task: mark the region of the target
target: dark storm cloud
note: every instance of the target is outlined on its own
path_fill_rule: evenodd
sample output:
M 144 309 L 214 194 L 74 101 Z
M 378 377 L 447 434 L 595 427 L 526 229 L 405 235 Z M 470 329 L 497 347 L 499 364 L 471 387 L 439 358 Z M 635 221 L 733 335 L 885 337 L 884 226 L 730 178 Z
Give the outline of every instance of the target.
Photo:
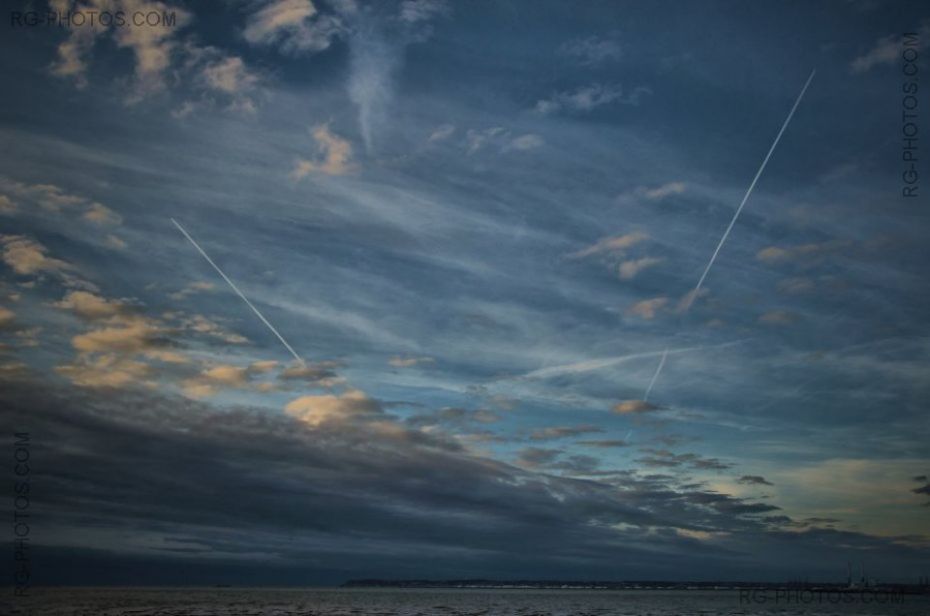
M 742 475 L 738 480 L 739 483 L 751 485 L 765 485 L 770 486 L 775 485 L 764 478 L 764 477 L 756 475 Z
M 574 436 L 579 436 L 585 434 L 604 432 L 604 429 L 596 426 L 588 425 L 579 425 L 577 426 L 556 426 L 544 428 L 540 428 L 532 431 L 529 438 L 535 441 L 539 441 L 554 440 Z
M 591 447 L 602 448 L 625 447 L 629 446 L 629 443 L 621 439 L 603 439 L 599 440 L 590 440 L 578 441 L 577 444 Z
M 603 481 L 574 479 L 525 470 L 465 453 L 457 443 L 443 436 L 376 422 L 342 423 L 311 428 L 283 415 L 247 408 L 217 410 L 198 402 L 139 391 L 109 390 L 105 395 L 9 382 L 3 393 L 4 422 L 27 427 L 37 444 L 35 472 L 44 489 L 36 498 L 61 544 L 56 549 L 73 551 L 73 557 L 110 558 L 113 562 L 149 555 L 155 558 L 189 558 L 191 566 L 227 567 L 246 562 L 267 562 L 285 568 L 323 562 L 344 574 L 399 572 L 422 575 L 421 556 L 429 552 L 432 572 L 535 574 L 576 571 L 579 576 L 615 568 L 618 555 L 639 561 L 638 573 L 667 574 L 686 560 L 706 554 L 715 571 L 727 571 L 723 554 L 751 558 L 753 542 L 768 532 L 774 521 L 754 517 L 779 509 L 775 506 L 748 502 L 722 493 L 674 489 L 670 476 L 639 477 L 635 471 L 617 470 Z M 533 450 L 523 456 L 548 465 L 578 472 L 593 468 L 599 461 L 582 455 L 559 459 L 560 450 Z M 681 532 L 731 534 L 726 544 L 696 544 Z M 661 530 L 646 541 L 640 532 L 647 527 Z M 532 559 L 518 546 L 536 545 Z
M 636 460 L 641 464 L 651 467 L 666 467 L 670 468 L 687 467 L 692 469 L 705 470 L 725 470 L 732 467 L 732 464 L 720 461 L 716 458 L 706 458 L 694 453 L 676 454 L 668 450 L 646 449 L 643 450 L 647 455 Z
M 922 475 L 912 478 L 917 482 L 922 482 L 925 484 L 916 488 L 912 489 L 912 492 L 919 495 L 923 495 L 930 496 L 930 483 L 926 475 Z M 930 506 L 930 501 L 926 501 L 923 505 Z

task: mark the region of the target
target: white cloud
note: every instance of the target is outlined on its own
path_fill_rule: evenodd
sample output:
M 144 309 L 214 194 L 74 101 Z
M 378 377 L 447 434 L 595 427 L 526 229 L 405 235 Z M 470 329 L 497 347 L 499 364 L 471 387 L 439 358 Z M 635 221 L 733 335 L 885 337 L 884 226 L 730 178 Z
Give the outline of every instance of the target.
M 610 60 L 615 61 L 621 59 L 622 51 L 618 41 L 593 35 L 588 37 L 569 41 L 561 45 L 558 51 L 560 55 L 574 60 L 584 66 L 594 66 Z
M 857 74 L 866 72 L 877 66 L 895 63 L 901 59 L 905 41 L 901 35 L 889 35 L 877 41 L 875 45 L 866 53 L 854 59 L 850 64 L 850 71 Z M 916 34 L 916 44 L 912 48 L 916 50 L 926 49 L 930 44 L 930 22 L 925 22 Z
M 643 195 L 646 199 L 655 201 L 663 199 L 668 196 L 680 194 L 684 193 L 686 188 L 685 184 L 681 182 L 671 182 L 651 189 L 645 188 L 640 189 L 636 191 Z
M 456 130 L 455 126 L 448 124 L 443 124 L 435 129 L 430 135 L 427 142 L 435 142 L 442 141 L 452 136 Z
M 525 134 L 511 140 L 507 149 L 511 149 L 523 151 L 534 149 L 542 146 L 545 142 L 541 136 L 534 134 Z
M 536 111 L 542 114 L 547 114 L 565 111 L 578 113 L 589 112 L 599 107 L 614 103 L 637 106 L 643 96 L 651 93 L 650 89 L 644 86 L 639 86 L 633 89 L 629 94 L 625 94 L 624 88 L 618 84 L 601 85 L 597 83 L 570 91 L 557 92 L 548 98 L 537 102 Z

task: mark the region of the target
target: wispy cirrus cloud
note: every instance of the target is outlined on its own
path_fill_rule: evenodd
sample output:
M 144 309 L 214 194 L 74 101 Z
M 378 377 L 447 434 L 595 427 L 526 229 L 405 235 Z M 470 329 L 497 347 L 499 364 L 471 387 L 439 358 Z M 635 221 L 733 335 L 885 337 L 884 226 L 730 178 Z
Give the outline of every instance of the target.
M 917 51 L 925 49 L 930 45 L 930 21 L 925 21 L 918 30 L 910 35 L 890 35 L 880 39 L 865 53 L 852 60 L 849 65 L 850 72 L 857 74 L 865 73 L 877 66 L 891 64 L 899 61 L 906 44 Z
M 655 257 L 644 257 L 642 258 L 624 261 L 619 265 L 618 270 L 619 275 L 622 280 L 632 280 L 640 273 L 645 270 L 656 266 L 664 262 L 664 259 Z
M 650 88 L 643 86 L 634 87 L 629 93 L 621 84 L 605 84 L 596 83 L 591 85 L 554 93 L 549 98 L 540 100 L 536 103 L 535 110 L 541 114 L 550 114 L 562 111 L 573 113 L 585 113 L 610 104 L 619 104 L 636 106 L 641 102 L 642 98 L 652 92 Z
M 649 238 L 649 236 L 642 232 L 636 231 L 621 235 L 603 238 L 599 240 L 594 244 L 570 254 L 569 257 L 577 259 L 589 257 L 595 255 L 606 253 L 615 253 L 622 254 L 627 250 Z
M 562 44 L 558 49 L 558 54 L 583 66 L 594 66 L 611 61 L 618 61 L 622 56 L 622 47 L 615 37 L 602 37 L 594 35 L 586 37 L 573 39 Z

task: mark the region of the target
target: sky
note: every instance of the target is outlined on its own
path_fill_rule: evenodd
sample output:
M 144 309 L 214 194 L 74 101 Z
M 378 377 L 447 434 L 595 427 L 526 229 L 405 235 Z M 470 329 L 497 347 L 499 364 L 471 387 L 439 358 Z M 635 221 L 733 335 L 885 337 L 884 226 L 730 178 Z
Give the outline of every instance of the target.
M 4 15 L 0 67 L 6 87 L 0 103 L 0 411 L 6 431 L 30 433 L 35 582 L 54 584 L 337 584 L 351 578 L 845 579 L 847 562 L 862 563 L 877 578 L 911 580 L 930 573 L 930 422 L 928 200 L 902 196 L 902 34 L 913 31 L 919 71 L 930 46 L 930 8 L 907 2 L 492 2 L 305 0 L 203 3 L 93 0 L 25 3 Z M 690 295 L 806 81 L 817 71 L 701 287 Z M 102 11 L 124 15 L 124 25 L 82 24 Z M 198 246 L 258 310 L 266 324 L 198 251 Z

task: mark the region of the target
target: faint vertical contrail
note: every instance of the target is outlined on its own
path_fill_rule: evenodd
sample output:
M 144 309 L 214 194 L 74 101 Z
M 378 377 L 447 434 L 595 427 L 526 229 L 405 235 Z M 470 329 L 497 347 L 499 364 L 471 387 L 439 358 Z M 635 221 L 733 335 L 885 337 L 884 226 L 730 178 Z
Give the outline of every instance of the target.
M 793 116 L 812 80 L 816 71 L 813 69 L 774 140 L 766 155 L 714 251 L 695 287 L 689 294 L 681 310 L 682 315 L 687 313 L 697 296 L 722 247 L 727 239 L 774 151 Z M 661 372 L 668 354 L 668 347 L 662 355 L 657 368 L 650 382 L 642 400 L 647 400 Z
M 271 331 L 301 365 L 305 365 L 304 361 L 278 331 L 250 301 L 190 235 L 175 219 L 170 218 L 171 221 L 185 237 L 236 293 Z
M 661 356 L 656 370 L 650 381 L 643 398 L 644 402 L 648 401 L 649 396 L 665 363 L 670 349 L 666 347 Z

